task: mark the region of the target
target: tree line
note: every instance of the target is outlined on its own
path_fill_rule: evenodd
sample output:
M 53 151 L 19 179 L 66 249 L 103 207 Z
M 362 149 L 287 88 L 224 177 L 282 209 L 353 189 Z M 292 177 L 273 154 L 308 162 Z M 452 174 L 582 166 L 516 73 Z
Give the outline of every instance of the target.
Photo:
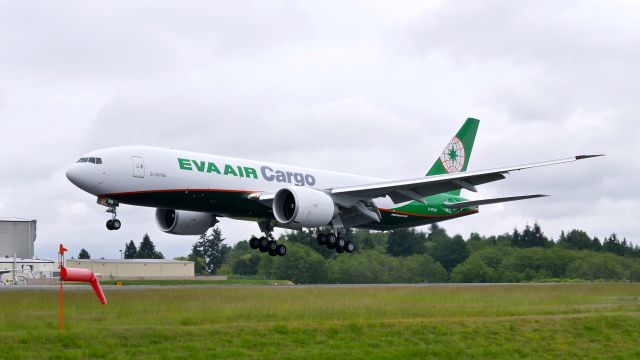
M 625 239 L 620 240 L 615 233 L 601 240 L 577 229 L 561 233 L 557 241 L 546 236 L 539 223 L 515 230 L 510 234 L 483 236 L 474 232 L 466 239 L 459 235 L 449 236 L 445 229 L 434 223 L 428 232 L 412 229 L 403 229 L 387 232 L 377 232 L 365 230 L 345 230 L 344 237 L 358 244 L 358 250 L 352 254 L 340 254 L 318 245 L 312 233 L 305 231 L 288 232 L 277 240 L 286 245 L 289 253 L 283 257 L 272 257 L 250 248 L 248 241 L 240 241 L 231 247 L 225 244 L 220 230 L 216 228 L 201 236 L 188 256 L 179 259 L 195 261 L 198 274 L 220 274 L 290 280 L 296 283 L 389 283 L 446 282 L 508 282 L 577 280 L 640 281 L 640 248 Z
M 273 257 L 250 248 L 246 239 L 231 246 L 227 245 L 220 229 L 216 227 L 201 235 L 191 248 L 189 255 L 175 259 L 194 261 L 196 275 L 217 274 L 290 280 L 296 283 L 408 283 L 431 282 L 512 282 L 577 280 L 640 281 L 640 248 L 624 238 L 620 240 L 615 233 L 601 240 L 581 230 L 562 231 L 557 241 L 546 236 L 538 223 L 505 234 L 488 236 L 472 233 L 466 239 L 459 235 L 449 236 L 444 228 L 433 223 L 428 232 L 411 229 L 402 229 L 386 232 L 347 229 L 342 236 L 358 245 L 357 251 L 352 254 L 340 254 L 318 245 L 312 232 L 303 231 L 287 232 L 277 240 L 286 245 L 289 253 L 283 257 Z M 156 249 L 147 233 L 137 247 L 132 240 L 125 245 L 124 259 L 163 259 L 163 254 Z M 88 251 L 82 248 L 78 258 L 90 258 Z

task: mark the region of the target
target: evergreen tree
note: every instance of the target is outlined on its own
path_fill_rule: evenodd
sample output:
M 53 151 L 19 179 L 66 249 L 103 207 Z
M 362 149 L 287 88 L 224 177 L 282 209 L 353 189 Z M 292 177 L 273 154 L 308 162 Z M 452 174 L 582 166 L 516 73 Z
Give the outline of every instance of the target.
M 516 247 L 522 247 L 522 236 L 519 232 L 517 228 L 514 228 L 512 236 L 511 245 L 511 246 Z
M 193 244 L 191 253 L 188 258 L 198 259 L 199 258 L 204 259 L 204 271 L 210 274 L 215 274 L 215 273 L 225 261 L 227 255 L 231 248 L 228 246 L 221 243 L 225 240 L 222 236 L 221 230 L 216 227 L 211 230 L 211 232 L 202 234 L 197 242 Z
M 603 243 L 603 249 L 604 251 L 613 253 L 619 255 L 624 255 L 624 249 L 622 245 L 614 232 L 609 238 L 605 238 L 605 239 Z
M 151 240 L 148 234 L 145 233 L 136 253 L 136 258 L 141 259 L 164 259 L 163 253 L 156 251 L 155 244 Z
M 315 242 L 315 238 L 310 231 L 301 230 L 299 231 L 289 231 L 282 235 L 277 241 L 286 241 L 298 243 L 302 245 L 308 246 Z
M 548 247 L 549 243 L 549 241 L 547 237 L 545 237 L 543 232 L 542 231 L 541 227 L 537 221 L 534 224 L 533 229 L 531 233 L 531 236 L 530 241 L 528 245 L 530 247 Z
M 479 233 L 475 232 L 471 232 L 468 240 L 466 241 L 473 242 L 479 242 L 483 240 L 483 238 Z
M 593 240 L 589 237 L 587 233 L 581 230 L 574 229 L 567 233 L 564 239 L 559 239 L 559 245 L 569 249 L 583 250 L 586 249 L 593 249 Z
M 137 250 L 136 246 L 133 241 L 132 239 L 130 242 L 125 244 L 124 257 L 124 259 L 132 259 L 136 258 Z
M 231 262 L 231 269 L 234 274 L 245 275 L 256 275 L 260 261 L 260 257 L 258 253 L 252 251 L 248 251 L 236 257 Z
M 415 231 L 412 227 L 411 229 L 399 229 L 390 232 L 388 237 L 386 250 L 389 255 L 396 256 L 407 256 L 424 253 L 425 249 L 424 245 L 426 240 L 424 233 Z
M 550 244 L 549 238 L 545 237 L 541 229 L 541 226 L 535 221 L 533 228 L 528 223 L 522 233 L 518 232 L 517 228 L 515 228 L 512 237 L 511 245 L 515 247 L 527 248 L 532 247 L 548 247 Z
M 460 235 L 457 235 L 452 238 L 443 238 L 436 241 L 432 250 L 432 258 L 437 261 L 449 272 L 459 264 L 466 260 L 470 253 L 466 243 Z
M 384 232 L 373 232 L 369 230 L 357 229 L 354 234 L 356 239 L 355 243 L 357 244 L 359 250 L 372 249 L 378 247 L 386 249 L 386 245 L 388 238 L 388 233 Z
M 443 239 L 450 239 L 450 238 L 443 227 L 442 229 L 437 223 L 433 223 L 430 228 L 430 232 L 427 238 L 427 240 L 432 242 L 436 242 Z
M 524 230 L 523 230 L 520 242 L 520 247 L 531 247 L 532 240 L 533 234 L 531 227 L 527 223 Z
M 564 230 L 562 230 L 560 236 L 558 240 L 558 244 L 561 244 L 566 243 L 566 236 Z
M 598 237 L 594 237 L 591 244 L 591 249 L 594 251 L 601 251 L 602 249 L 602 245 Z
M 91 258 L 90 255 L 86 249 L 82 248 L 79 253 L 78 258 L 79 259 L 89 259 Z

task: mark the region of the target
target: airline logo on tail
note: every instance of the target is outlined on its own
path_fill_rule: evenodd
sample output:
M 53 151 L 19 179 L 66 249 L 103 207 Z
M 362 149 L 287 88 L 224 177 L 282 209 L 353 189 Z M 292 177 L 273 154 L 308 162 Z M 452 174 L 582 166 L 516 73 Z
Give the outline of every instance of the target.
M 440 160 L 445 170 L 449 173 L 456 173 L 462 170 L 465 163 L 465 152 L 463 144 L 458 138 L 454 136 L 445 148 L 440 156 Z

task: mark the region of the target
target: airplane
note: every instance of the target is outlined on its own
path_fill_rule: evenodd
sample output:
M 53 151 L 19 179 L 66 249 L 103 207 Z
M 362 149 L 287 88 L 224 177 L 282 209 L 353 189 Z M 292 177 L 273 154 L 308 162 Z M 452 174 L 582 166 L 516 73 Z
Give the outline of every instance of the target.
M 297 230 L 316 229 L 316 242 L 340 253 L 352 253 L 357 245 L 342 236 L 345 227 L 382 231 L 419 226 L 479 213 L 479 206 L 549 196 L 540 194 L 469 200 L 459 196 L 462 189 L 477 193 L 476 186 L 504 179 L 510 172 L 537 167 L 561 164 L 604 155 L 580 155 L 556 160 L 477 171 L 467 171 L 479 123 L 478 119 L 468 118 L 456 134 L 448 143 L 425 176 L 398 180 L 388 180 L 279 164 L 147 146 L 128 146 L 108 148 L 87 153 L 66 170 L 66 177 L 79 188 L 97 197 L 97 203 L 106 207 L 111 216 L 105 226 L 110 230 L 121 229 L 121 222 L 117 217 L 117 207 L 122 204 L 156 208 L 155 219 L 160 230 L 166 233 L 181 235 L 200 235 L 216 224 L 221 217 L 258 222 L 262 237 L 251 236 L 250 247 L 273 256 L 284 256 L 287 251 L 285 246 L 276 242 L 273 233 L 275 227 Z M 332 229 L 327 233 L 321 232 L 323 228 Z

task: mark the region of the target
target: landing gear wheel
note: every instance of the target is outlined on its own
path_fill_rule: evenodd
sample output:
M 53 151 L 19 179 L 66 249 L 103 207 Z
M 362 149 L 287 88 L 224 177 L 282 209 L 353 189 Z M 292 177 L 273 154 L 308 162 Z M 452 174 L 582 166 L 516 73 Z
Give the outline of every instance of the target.
M 259 242 L 258 238 L 254 237 L 252 237 L 249 242 L 250 247 L 253 249 L 258 249 L 259 247 Z
M 326 245 L 329 249 L 333 249 L 336 247 L 337 239 L 335 234 L 331 233 L 328 233 L 326 237 Z
M 345 251 L 344 247 L 340 246 L 336 246 L 335 251 L 338 253 L 343 253 Z
M 278 245 L 276 249 L 276 252 L 278 256 L 283 256 L 285 255 L 287 251 L 286 246 L 282 245 Z
M 346 240 L 341 236 L 339 236 L 337 237 L 336 248 L 344 248 L 346 245 Z
M 109 230 L 114 230 L 113 224 L 113 220 L 109 219 L 111 220 L 107 220 L 106 224 L 106 228 Z
M 119 230 L 121 228 L 121 224 L 120 220 L 116 219 L 113 219 L 112 222 L 112 226 L 113 230 Z
M 271 239 L 268 243 L 267 247 L 270 252 L 273 250 L 274 251 L 275 251 L 278 245 L 277 245 L 276 241 L 272 240 Z
M 355 250 L 355 244 L 353 242 L 349 241 L 347 241 L 345 246 L 344 249 L 346 252 L 350 254 L 351 253 Z
M 269 240 L 265 237 L 262 237 L 258 239 L 259 248 L 262 253 L 267 252 L 268 248 L 268 244 Z
M 273 249 L 269 248 L 268 250 L 268 254 L 273 257 L 277 255 L 277 253 L 275 249 Z
M 319 233 L 317 236 L 317 241 L 318 245 L 323 246 L 325 246 L 327 241 L 327 236 L 323 233 Z

